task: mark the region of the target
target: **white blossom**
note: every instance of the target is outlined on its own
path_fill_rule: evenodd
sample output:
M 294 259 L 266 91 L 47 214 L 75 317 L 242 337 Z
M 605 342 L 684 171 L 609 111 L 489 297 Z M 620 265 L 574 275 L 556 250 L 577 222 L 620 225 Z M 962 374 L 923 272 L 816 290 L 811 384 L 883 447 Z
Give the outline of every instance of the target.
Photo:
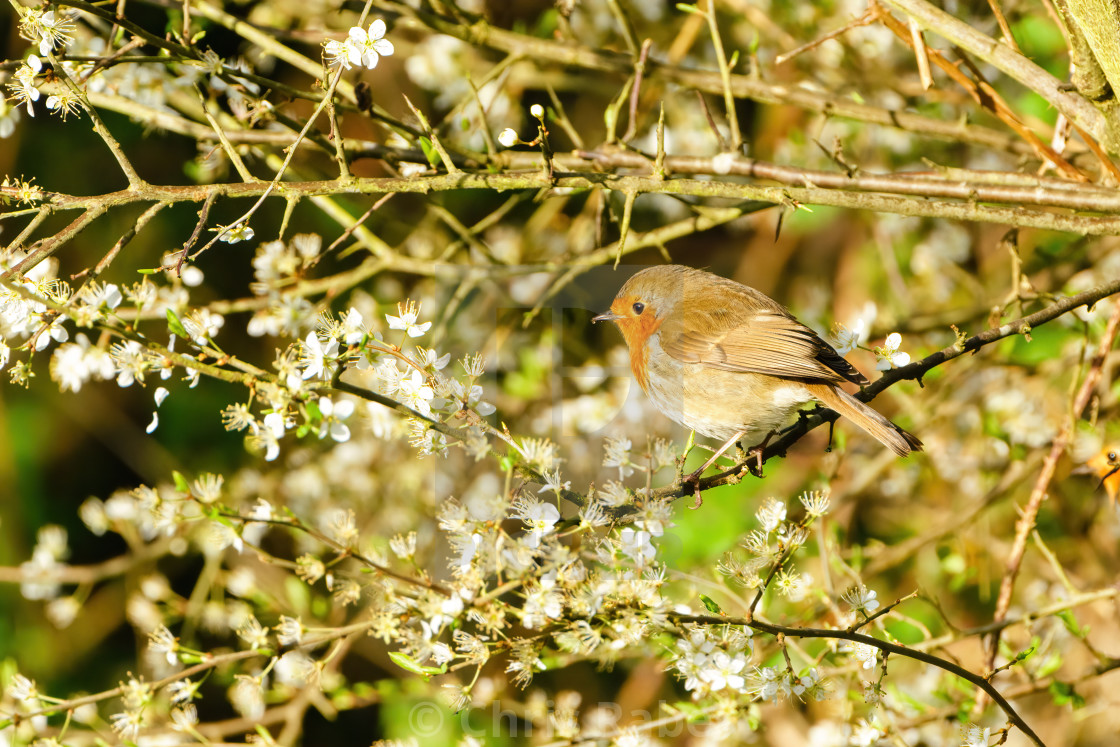
M 219 234 L 219 240 L 226 243 L 233 244 L 252 239 L 255 235 L 254 231 L 247 222 L 242 222 L 232 226 L 219 226 L 216 230 Z
M 514 505 L 515 515 L 525 523 L 527 532 L 523 540 L 528 547 L 535 548 L 539 547 L 541 538 L 552 532 L 554 526 L 560 519 L 560 514 L 557 508 L 550 503 L 542 502 L 532 497 L 521 497 Z
M 756 516 L 764 531 L 768 532 L 774 532 L 786 518 L 787 512 L 785 504 L 773 498 L 768 498 L 759 508 L 756 512 Z
M 868 590 L 863 584 L 853 587 L 843 594 L 842 598 L 851 606 L 854 611 L 862 611 L 868 613 L 872 613 L 879 608 L 880 604 L 876 598 L 877 594 L 872 590 Z
M 302 377 L 305 381 L 314 378 L 329 378 L 328 365 L 334 363 L 338 355 L 339 344 L 337 340 L 331 338 L 324 344 L 314 332 L 310 332 L 306 337 L 301 348 L 299 366 L 303 369 Z
M 622 529 L 619 536 L 621 551 L 641 566 L 655 556 L 655 549 L 651 543 L 651 534 L 646 531 L 637 531 L 628 527 Z
M 411 337 L 419 337 L 426 333 L 432 326 L 432 321 L 419 324 L 417 322 L 421 307 L 416 302 L 410 300 L 398 304 L 398 316 L 385 315 L 390 329 L 403 330 Z
M 841 323 L 836 323 L 832 329 L 832 335 L 837 352 L 844 355 L 861 346 L 866 342 L 871 326 L 877 315 L 877 308 L 874 302 L 868 301 L 857 315 L 850 328 Z
M 381 19 L 375 19 L 366 31 L 359 27 L 353 27 L 349 29 L 347 42 L 345 42 L 347 59 L 352 65 L 361 65 L 371 70 L 377 67 L 380 56 L 390 56 L 395 52 L 394 47 L 391 42 L 383 38 L 386 32 L 386 23 Z
M 961 747 L 988 747 L 990 740 L 990 727 L 982 728 L 978 725 L 969 723 L 966 727 L 962 725 L 961 734 Z
M 328 398 L 322 397 L 317 402 L 322 418 L 319 435 L 322 440 L 328 433 L 335 442 L 344 442 L 350 440 L 351 432 L 349 428 L 343 421 L 347 419 L 353 414 L 355 407 L 352 400 L 344 399 L 335 402 Z
M 883 371 L 904 366 L 910 362 L 910 355 L 899 350 L 902 343 L 902 337 L 898 332 L 889 334 L 882 347 L 874 348 L 878 360 L 877 369 Z

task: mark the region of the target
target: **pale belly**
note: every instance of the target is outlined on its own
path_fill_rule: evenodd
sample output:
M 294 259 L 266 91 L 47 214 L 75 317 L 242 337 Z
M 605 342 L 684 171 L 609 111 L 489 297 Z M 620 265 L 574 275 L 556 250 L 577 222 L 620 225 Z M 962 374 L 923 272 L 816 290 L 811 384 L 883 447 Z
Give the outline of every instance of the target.
M 695 365 L 675 362 L 651 372 L 647 392 L 656 407 L 667 416 L 702 435 L 726 441 L 740 431 L 746 432 L 742 439 L 746 444 L 761 441 L 769 433 L 786 425 L 795 410 L 814 399 L 803 385 L 758 374 L 725 371 Z

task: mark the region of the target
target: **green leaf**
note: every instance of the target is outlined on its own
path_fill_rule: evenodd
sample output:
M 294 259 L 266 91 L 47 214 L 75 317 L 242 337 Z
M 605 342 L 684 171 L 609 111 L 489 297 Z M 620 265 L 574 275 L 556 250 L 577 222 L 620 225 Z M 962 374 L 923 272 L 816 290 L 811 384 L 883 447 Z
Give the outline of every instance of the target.
M 1016 654 L 1009 664 L 1013 665 L 1023 662 L 1037 651 L 1040 642 L 1037 637 L 1035 637 L 1028 648 Z
M 722 611 L 718 604 L 712 599 L 706 595 L 700 594 L 700 600 L 708 611 L 713 614 L 722 615 Z
M 190 493 L 190 488 L 187 480 L 179 471 L 172 471 L 173 479 L 176 489 L 180 492 L 188 494 Z
M 434 168 L 438 167 L 441 163 L 438 152 L 434 148 L 430 139 L 426 137 L 421 137 L 419 140 L 420 145 L 423 152 L 430 165 Z
M 184 327 L 181 321 L 177 315 L 172 309 L 168 308 L 166 311 L 166 318 L 167 316 L 169 330 L 176 335 L 184 339 L 189 339 L 189 336 Z
M 677 3 L 676 7 L 679 11 L 690 14 L 704 15 L 696 5 L 692 5 L 684 3 Z
M 1053 701 L 1057 705 L 1071 705 L 1074 709 L 1084 707 L 1085 703 L 1084 698 L 1077 693 L 1071 683 L 1067 683 L 1056 680 L 1051 683 L 1049 688 Z
M 540 38 L 552 39 L 559 25 L 559 12 L 555 7 L 549 9 L 541 14 L 538 18 L 533 35 Z
M 1063 660 L 1061 656 L 1057 654 L 1051 654 L 1037 669 L 1035 676 L 1039 678 L 1045 677 L 1056 672 L 1062 666 Z
M 212 504 L 203 507 L 203 510 L 208 519 L 221 524 L 231 529 L 236 534 L 240 536 L 242 525 L 233 521 L 233 520 L 222 513 L 223 509 L 218 505 Z
M 1063 623 L 1069 632 L 1080 639 L 1085 639 L 1088 632 L 1088 628 L 1082 628 L 1077 622 L 1071 610 L 1063 610 L 1056 613 L 1056 615 Z
M 439 667 L 425 666 L 420 664 L 409 656 L 400 652 L 389 652 L 389 658 L 401 668 L 418 675 L 422 677 L 427 681 L 433 675 L 446 673 L 447 669 L 446 665 Z

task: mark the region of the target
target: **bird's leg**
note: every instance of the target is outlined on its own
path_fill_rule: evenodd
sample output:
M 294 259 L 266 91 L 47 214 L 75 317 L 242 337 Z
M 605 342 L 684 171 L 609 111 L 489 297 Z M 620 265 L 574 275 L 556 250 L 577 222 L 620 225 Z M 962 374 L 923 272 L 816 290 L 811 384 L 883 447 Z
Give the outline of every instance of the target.
M 684 466 L 688 457 L 695 445 L 695 431 L 691 431 L 681 455 L 677 461 L 677 469 L 678 477 L 682 477 Z
M 775 429 L 767 433 L 762 442 L 748 450 L 748 459 L 747 468 L 753 476 L 761 479 L 763 475 L 762 467 L 763 463 L 762 459 L 765 449 L 770 441 L 775 435 L 779 435 L 779 431 Z M 750 456 L 755 458 L 755 466 L 751 468 L 749 461 Z
M 745 431 L 740 431 L 736 433 L 719 448 L 712 455 L 702 466 L 683 479 L 681 483 L 687 483 L 692 482 L 695 486 L 695 502 L 692 508 L 695 509 L 699 508 L 702 503 L 701 493 L 699 485 L 700 477 L 705 470 L 710 466 L 745 434 Z

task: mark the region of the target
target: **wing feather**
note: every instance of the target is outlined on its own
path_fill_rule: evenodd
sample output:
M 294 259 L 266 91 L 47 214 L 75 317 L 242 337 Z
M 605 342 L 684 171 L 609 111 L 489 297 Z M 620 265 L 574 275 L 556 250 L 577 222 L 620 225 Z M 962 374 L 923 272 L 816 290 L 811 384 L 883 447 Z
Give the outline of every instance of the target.
M 683 362 L 699 364 L 717 369 L 755 373 L 784 378 L 812 381 L 867 383 L 867 379 L 814 332 L 799 322 L 775 302 L 759 293 L 760 299 L 752 296 L 725 297 L 722 304 L 681 303 L 678 307 L 686 311 L 665 319 L 660 328 L 661 345 L 667 354 Z

